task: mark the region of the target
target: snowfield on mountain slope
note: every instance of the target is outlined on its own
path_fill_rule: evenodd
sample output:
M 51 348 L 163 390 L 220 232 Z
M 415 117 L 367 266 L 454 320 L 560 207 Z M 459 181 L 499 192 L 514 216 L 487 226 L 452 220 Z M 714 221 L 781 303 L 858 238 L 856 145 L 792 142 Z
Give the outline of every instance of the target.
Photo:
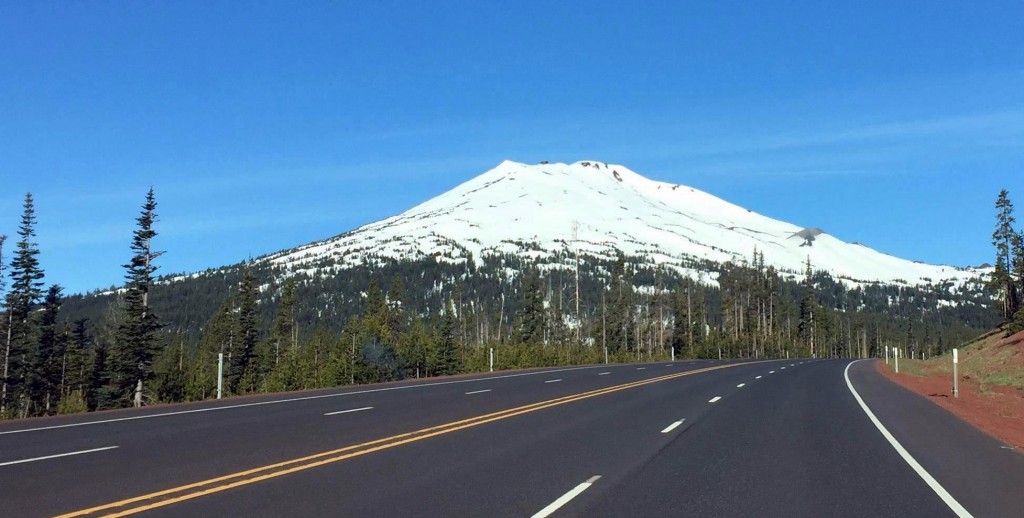
M 749 260 L 755 249 L 764 253 L 765 263 L 801 277 L 808 256 L 815 270 L 828 270 L 833 276 L 858 282 L 908 283 L 912 285 L 951 280 L 958 284 L 981 275 L 985 270 L 918 263 L 883 254 L 861 244 L 844 242 L 824 232 L 810 239 L 795 234 L 814 235 L 818 229 L 801 233 L 805 228 L 761 215 L 690 187 L 649 180 L 621 165 L 587 162 L 530 165 L 506 161 L 493 169 L 399 215 L 364 226 L 340 236 L 269 256 L 264 259 L 298 272 L 330 257 L 341 268 L 370 256 L 413 259 L 428 257 L 459 263 L 471 256 L 478 263 L 494 252 L 538 256 L 560 251 L 571 253 L 576 245 L 581 253 L 609 257 L 617 250 L 694 274 L 680 265 L 697 258 L 717 262 Z

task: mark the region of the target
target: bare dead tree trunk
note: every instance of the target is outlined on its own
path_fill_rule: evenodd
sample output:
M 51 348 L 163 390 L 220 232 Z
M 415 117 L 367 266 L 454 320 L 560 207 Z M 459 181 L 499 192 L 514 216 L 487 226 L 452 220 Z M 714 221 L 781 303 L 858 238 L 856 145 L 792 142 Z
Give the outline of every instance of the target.
M 8 306 L 8 321 L 4 359 L 3 376 L 3 380 L 2 389 L 0 389 L 0 418 L 6 417 L 6 410 L 9 369 L 9 361 L 12 339 L 13 314 Z

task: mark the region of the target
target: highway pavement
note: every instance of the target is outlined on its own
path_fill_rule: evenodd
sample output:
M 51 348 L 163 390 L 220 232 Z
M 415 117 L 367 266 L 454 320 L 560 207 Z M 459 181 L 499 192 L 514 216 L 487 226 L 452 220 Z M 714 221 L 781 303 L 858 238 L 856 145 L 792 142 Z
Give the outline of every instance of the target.
M 804 360 L 707 360 L 560 368 L 443 378 L 0 423 L 0 516 L 21 516 L 488 516 L 1024 516 L 1024 457 L 924 399 L 886 380 L 868 361 Z

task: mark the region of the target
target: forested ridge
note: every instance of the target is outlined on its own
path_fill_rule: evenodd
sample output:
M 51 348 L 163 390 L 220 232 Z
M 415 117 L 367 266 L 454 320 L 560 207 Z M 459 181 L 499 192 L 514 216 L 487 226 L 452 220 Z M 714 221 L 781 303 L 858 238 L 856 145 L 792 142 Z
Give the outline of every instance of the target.
M 216 397 L 217 354 L 224 354 L 226 395 L 328 387 L 487 370 L 489 350 L 494 349 L 496 369 L 604 362 L 642 361 L 675 357 L 869 357 L 886 346 L 904 349 L 907 356 L 930 357 L 996 326 L 1009 308 L 996 309 L 1007 293 L 1024 294 L 1016 268 L 1024 259 L 1019 232 L 1001 234 L 1011 291 L 1002 276 L 967 284 L 889 285 L 840 281 L 808 262 L 803 276 L 781 273 L 765 265 L 764 253 L 753 249 L 748 260 L 720 264 L 708 262 L 691 265 L 703 274 L 695 280 L 636 256 L 552 255 L 533 260 L 509 253 L 456 264 L 441 258 L 398 260 L 368 255 L 357 265 L 293 273 L 260 259 L 187 276 L 156 277 L 159 259 L 155 194 L 148 192 L 132 238 L 125 285 L 107 291 L 65 296 L 58 285 L 45 286 L 34 238 L 35 213 L 29 194 L 11 260 L 0 279 L 10 279 L 2 315 L 4 378 L 0 417 L 25 417 Z

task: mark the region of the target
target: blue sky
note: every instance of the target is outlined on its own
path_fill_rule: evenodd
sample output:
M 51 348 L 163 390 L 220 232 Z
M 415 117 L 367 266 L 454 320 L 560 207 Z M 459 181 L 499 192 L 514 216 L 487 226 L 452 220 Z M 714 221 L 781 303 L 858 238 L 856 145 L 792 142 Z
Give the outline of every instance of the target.
M 808 226 L 909 259 L 963 265 L 990 262 L 994 199 L 1006 187 L 1024 211 L 1024 9 L 1020 2 L 645 2 L 478 2 L 10 2 L 0 5 L 0 219 L 0 232 L 13 237 L 26 191 L 36 195 L 41 259 L 48 280 L 78 292 L 120 283 L 133 223 L 149 185 L 157 191 L 162 273 L 202 270 L 324 238 L 405 210 L 509 159 L 526 162 L 596 160 L 623 164 L 653 179 L 691 185 L 772 217 Z

